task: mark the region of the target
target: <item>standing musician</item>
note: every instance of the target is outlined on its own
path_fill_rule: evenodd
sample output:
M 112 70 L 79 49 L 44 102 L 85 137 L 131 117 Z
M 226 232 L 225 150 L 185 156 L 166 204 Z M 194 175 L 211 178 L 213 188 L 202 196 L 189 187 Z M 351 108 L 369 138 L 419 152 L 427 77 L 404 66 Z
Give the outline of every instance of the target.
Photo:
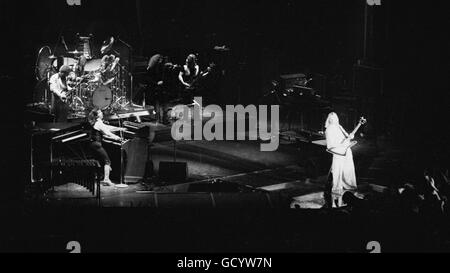
M 165 104 L 169 98 L 166 96 L 169 94 L 165 94 L 165 83 L 164 79 L 165 73 L 165 69 L 164 65 L 165 61 L 163 56 L 159 54 L 154 54 L 149 60 L 147 68 L 146 83 L 147 87 L 145 91 L 145 95 L 143 99 L 147 104 L 150 100 L 153 100 L 155 104 L 155 108 L 157 115 L 158 121 L 164 123 L 166 122 L 165 108 Z
M 344 155 L 333 153 L 333 157 L 331 169 L 332 177 L 332 187 L 331 192 L 338 195 L 342 195 L 347 190 L 356 190 L 357 185 L 356 182 L 356 178 L 352 152 L 350 147 Z M 347 133 L 339 123 L 339 119 L 336 113 L 330 112 L 325 123 L 325 129 L 326 141 L 328 150 L 333 151 L 333 149 L 338 149 L 344 145 L 343 141 L 348 138 L 353 139 L 354 135 Z
M 104 165 L 104 178 L 102 181 L 103 185 L 113 186 L 116 184 L 112 183 L 109 177 L 112 170 L 111 165 L 111 161 L 106 151 L 102 146 L 102 142 L 104 138 L 109 139 L 115 141 L 121 141 L 123 140 L 112 132 L 122 131 L 126 129 L 107 125 L 103 121 L 103 115 L 102 111 L 98 109 L 94 109 L 89 113 L 88 120 L 91 127 L 91 134 L 90 147 L 94 152 L 96 159 L 99 160 L 102 165 Z
M 167 56 L 163 56 L 160 54 L 154 54 L 149 60 L 147 68 L 147 73 L 145 79 L 145 102 L 150 101 L 154 102 L 157 115 L 158 121 L 162 123 L 168 123 L 167 111 L 168 111 L 170 101 L 176 98 L 176 94 L 169 92 L 172 82 L 170 77 L 174 72 L 178 71 L 180 67 L 169 62 Z
M 71 66 L 66 65 L 60 66 L 59 72 L 50 77 L 49 82 L 50 90 L 54 96 L 54 101 L 52 107 L 52 112 L 54 113 L 56 122 L 63 122 L 67 121 L 68 114 L 70 109 L 68 105 L 66 104 L 68 92 L 72 90 L 68 83 L 68 78 L 72 70 Z
M 184 87 L 186 92 L 186 90 L 188 90 L 192 91 L 194 81 L 198 76 L 200 72 L 200 69 L 198 64 L 197 63 L 197 58 L 195 54 L 189 54 L 186 59 L 185 64 L 180 72 L 178 77 L 180 82 Z M 192 101 L 192 96 L 191 92 L 187 92 L 190 94 L 182 94 L 184 95 L 184 99 L 191 101 Z

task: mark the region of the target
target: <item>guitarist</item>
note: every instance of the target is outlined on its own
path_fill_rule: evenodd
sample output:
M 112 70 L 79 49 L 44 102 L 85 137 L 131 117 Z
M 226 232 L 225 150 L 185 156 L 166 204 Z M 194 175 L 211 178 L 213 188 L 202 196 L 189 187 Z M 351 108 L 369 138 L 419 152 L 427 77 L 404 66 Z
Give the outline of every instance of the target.
M 55 116 L 55 122 L 66 122 L 69 113 L 70 107 L 66 104 L 67 98 L 67 94 L 72 90 L 68 83 L 68 79 L 69 75 L 72 71 L 71 67 L 67 65 L 60 66 L 59 72 L 50 77 L 49 82 L 50 90 L 54 95 L 54 101 L 52 105 L 52 111 Z
M 193 84 L 195 80 L 199 75 L 200 71 L 199 65 L 197 63 L 197 58 L 195 54 L 189 54 L 187 58 L 186 59 L 185 64 L 179 74 L 178 78 L 184 88 L 183 100 L 188 103 L 192 102 L 192 92 L 194 87 Z
M 351 148 L 346 149 L 349 145 L 349 141 L 354 138 L 354 133 L 348 134 L 339 123 L 339 119 L 336 113 L 331 112 L 328 117 L 325 123 L 327 148 L 333 155 L 331 170 L 332 176 L 332 192 L 339 195 L 343 194 L 345 190 L 356 190 L 357 185 L 356 180 L 355 170 Z M 346 152 L 341 152 L 344 148 Z

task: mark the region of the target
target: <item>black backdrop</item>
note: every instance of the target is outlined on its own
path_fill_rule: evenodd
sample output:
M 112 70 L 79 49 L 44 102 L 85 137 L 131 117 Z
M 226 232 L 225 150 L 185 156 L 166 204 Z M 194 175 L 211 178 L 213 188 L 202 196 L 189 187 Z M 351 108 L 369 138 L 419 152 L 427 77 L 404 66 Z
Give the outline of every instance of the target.
M 328 73 L 339 58 L 343 64 L 340 70 L 349 71 L 358 58 L 362 58 L 364 0 L 352 0 L 329 1 L 325 0 L 291 1 L 135 1 L 95 1 L 81 0 L 81 7 L 68 6 L 64 0 L 2 1 L 0 12 L 2 35 L 2 63 L 0 67 L 5 131 L 20 131 L 19 119 L 7 118 L 13 116 L 10 111 L 18 111 L 18 118 L 23 109 L 19 106 L 35 83 L 33 68 L 37 51 L 43 45 L 54 46 L 60 33 L 70 42 L 76 32 L 91 32 L 100 40 L 109 35 L 117 35 L 135 47 L 136 54 L 148 57 L 157 52 L 167 53 L 177 63 L 182 63 L 187 52 L 197 51 L 201 53 L 215 45 L 225 44 L 233 48 L 233 63 L 245 65 L 245 75 L 241 75 L 242 84 L 254 90 L 248 92 L 248 101 L 260 95 L 261 81 L 266 69 L 272 73 L 293 72 L 307 67 L 316 72 Z M 382 5 L 373 12 L 373 35 L 368 36 L 369 45 L 368 58 L 385 69 L 384 105 L 388 104 L 393 114 L 385 116 L 381 122 L 391 122 L 397 130 L 397 141 L 420 158 L 424 159 L 431 153 L 448 154 L 448 132 L 447 128 L 449 98 L 448 67 L 448 29 L 449 21 L 443 1 L 382 1 Z M 3 150 L 11 152 L 11 158 L 20 157 L 14 149 L 15 145 L 9 145 Z
M 34 85 L 33 65 L 37 51 L 43 45 L 55 46 L 60 33 L 70 42 L 76 32 L 94 34 L 99 41 L 110 35 L 117 35 L 135 47 L 135 54 L 148 57 L 157 52 L 167 53 L 177 63 L 182 63 L 187 52 L 204 53 L 215 45 L 226 44 L 232 48 L 233 56 L 232 63 L 244 65 L 240 77 L 232 79 L 242 81 L 249 101 L 261 95 L 261 84 L 273 74 L 298 71 L 307 68 L 315 72 L 330 73 L 336 63 L 341 63 L 340 70 L 347 73 L 358 58 L 362 57 L 364 0 L 256 1 L 171 1 L 97 1 L 81 0 L 81 6 L 68 6 L 65 0 L 41 0 L 37 1 L 2 1 L 1 20 L 3 29 L 11 30 L 18 40 L 6 39 L 1 45 L 11 48 L 2 50 L 4 57 L 14 57 L 12 66 L 2 65 L 2 75 L 19 74 L 21 80 L 14 84 L 25 95 Z M 413 144 L 422 136 L 424 141 L 445 139 L 445 130 L 441 127 L 446 124 L 448 99 L 447 61 L 448 53 L 448 17 L 445 13 L 444 1 L 393 1 L 383 0 L 381 6 L 370 8 L 373 28 L 368 37 L 367 59 L 385 69 L 384 102 L 390 104 L 394 114 L 386 118 L 395 119 L 394 123 L 402 140 L 412 140 Z
M 169 55 L 174 63 L 182 63 L 188 52 L 199 52 L 202 62 L 207 62 L 207 52 L 215 45 L 228 45 L 232 50 L 230 61 L 234 66 L 235 75 L 228 80 L 234 84 L 229 88 L 243 90 L 243 103 L 254 102 L 262 94 L 262 86 L 270 77 L 280 73 L 301 71 L 307 69 L 330 76 L 336 68 L 351 81 L 351 66 L 363 56 L 364 0 L 266 1 L 261 0 L 239 1 L 173 1 L 145 1 L 139 0 L 129 1 L 81 0 L 81 6 L 68 6 L 65 0 L 42 0 L 29 2 L 14 2 L 16 13 L 10 13 L 3 9 L 3 25 L 14 25 L 14 31 L 19 34 L 15 55 L 17 70 L 3 69 L 6 73 L 19 71 L 21 75 L 22 92 L 28 94 L 34 84 L 33 65 L 37 51 L 43 45 L 55 46 L 61 33 L 70 44 L 76 33 L 93 33 L 98 42 L 110 35 L 118 36 L 134 46 L 135 54 L 148 57 L 157 52 Z M 369 8 L 369 24 L 367 60 L 385 69 L 384 93 L 381 104 L 381 123 L 392 123 L 399 143 L 445 142 L 447 134 L 441 127 L 446 123 L 448 112 L 448 82 L 447 78 L 448 37 L 446 28 L 449 20 L 445 13 L 444 1 L 429 3 L 422 1 L 393 1 L 383 0 L 381 6 Z M 382 115 L 389 108 L 390 115 Z
M 30 77 L 36 54 L 40 47 L 44 45 L 63 47 L 58 39 L 61 34 L 69 44 L 75 41 L 75 34 L 93 34 L 95 41 L 99 43 L 109 36 L 119 37 L 134 47 L 134 54 L 148 57 L 156 53 L 168 54 L 175 63 L 183 63 L 187 53 L 197 52 L 204 64 L 208 62 L 212 48 L 216 45 L 226 45 L 233 50 L 227 57 L 233 66 L 232 70 L 241 72 L 228 80 L 237 82 L 233 89 L 245 89 L 243 97 L 244 102 L 250 102 L 261 95 L 261 85 L 269 81 L 269 77 L 279 73 L 297 72 L 307 69 L 314 72 L 327 73 L 335 67 L 336 62 L 343 64 L 343 69 L 350 70 L 352 65 L 362 54 L 362 41 L 364 2 L 356 0 L 346 1 L 215 1 L 200 0 L 196 1 L 104 1 L 81 0 L 81 6 L 70 6 L 63 0 L 42 0 L 23 4 L 19 15 L 27 21 L 21 25 L 21 51 L 26 60 L 23 73 Z M 377 34 L 373 39 L 379 45 L 374 52 L 381 52 L 385 43 L 384 6 L 374 11 L 379 14 Z M 32 89 L 31 82 L 25 88 Z

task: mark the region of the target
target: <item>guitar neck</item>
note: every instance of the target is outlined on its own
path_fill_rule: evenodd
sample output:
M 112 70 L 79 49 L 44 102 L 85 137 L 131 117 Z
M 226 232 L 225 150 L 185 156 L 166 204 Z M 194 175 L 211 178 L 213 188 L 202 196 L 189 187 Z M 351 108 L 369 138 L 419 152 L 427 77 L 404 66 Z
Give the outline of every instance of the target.
M 362 124 L 360 123 L 358 123 L 358 124 L 351 133 L 352 134 L 354 135 L 359 129 L 360 128 Z

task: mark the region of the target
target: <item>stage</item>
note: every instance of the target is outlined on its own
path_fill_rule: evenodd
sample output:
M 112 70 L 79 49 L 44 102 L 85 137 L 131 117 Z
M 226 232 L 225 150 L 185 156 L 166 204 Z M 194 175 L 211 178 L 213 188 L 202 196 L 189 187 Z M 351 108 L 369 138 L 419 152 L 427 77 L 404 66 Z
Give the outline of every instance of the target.
M 262 208 L 297 208 L 320 209 L 324 204 L 323 193 L 327 179 L 331 155 L 325 152 L 324 146 L 305 140 L 300 137 L 294 140 L 281 139 L 278 150 L 269 154 L 261 152 L 257 141 L 175 141 L 160 139 L 163 141 L 152 143 L 150 150 L 150 155 L 155 171 L 150 179 L 129 184 L 126 189 L 105 186 L 101 186 L 101 203 L 97 202 L 90 192 L 81 186 L 70 182 L 57 186 L 43 195 L 39 202 L 41 206 L 48 207 L 64 205 L 71 206 L 176 208 L 192 207 L 205 208 L 245 208 L 249 207 Z M 391 175 L 398 167 L 395 148 L 382 152 L 377 147 L 381 143 L 367 140 L 360 140 L 360 144 L 354 150 L 359 195 L 367 199 L 380 199 L 388 192 L 388 188 L 396 186 Z M 160 162 L 170 162 L 187 163 L 186 179 L 166 181 L 161 179 L 159 168 Z M 219 186 L 220 183 L 229 185 L 225 190 L 205 187 L 214 183 Z M 160 125 L 161 136 L 168 128 Z

